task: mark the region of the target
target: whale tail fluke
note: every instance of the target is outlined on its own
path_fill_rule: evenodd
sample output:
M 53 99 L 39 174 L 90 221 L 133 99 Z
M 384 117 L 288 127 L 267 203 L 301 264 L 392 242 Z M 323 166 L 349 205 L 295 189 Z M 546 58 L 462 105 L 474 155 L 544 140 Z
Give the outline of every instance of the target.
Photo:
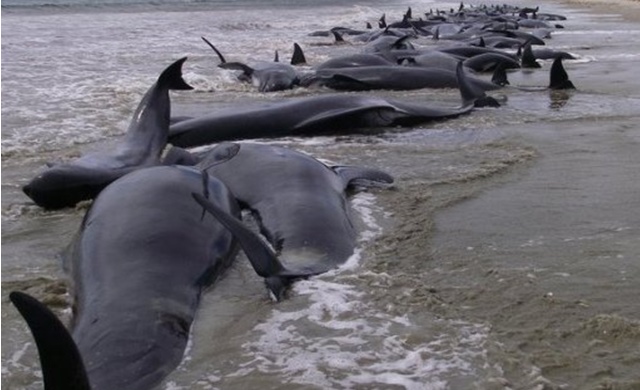
M 183 63 L 187 60 L 187 56 L 175 61 L 175 62 L 164 70 L 161 74 L 158 79 L 158 85 L 162 86 L 166 86 L 169 90 L 191 90 L 194 88 L 188 84 L 183 80 L 182 75 L 182 67 Z
M 60 389 L 77 390 L 91 390 L 90 385 L 82 359 L 76 345 L 68 331 L 58 318 L 43 304 L 36 299 L 25 293 L 15 291 L 10 293 L 9 298 L 28 324 L 36 343 L 40 359 L 45 390 L 56 390 Z
M 462 100 L 462 106 L 465 107 L 472 105 L 476 107 L 497 107 L 501 105 L 492 97 L 487 96 L 483 89 L 477 86 L 472 84 L 466 76 L 466 72 L 464 70 L 463 62 L 461 61 L 457 64 L 456 74 L 457 80 Z
M 217 54 L 219 58 L 221 63 L 225 63 L 227 62 L 219 50 L 208 40 L 204 37 L 201 37 L 201 38 L 209 47 L 213 49 L 216 54 Z
M 551 68 L 550 73 L 550 80 L 549 89 L 553 90 L 574 89 L 576 88 L 569 78 L 567 73 L 563 66 L 561 57 L 557 57 L 554 61 Z

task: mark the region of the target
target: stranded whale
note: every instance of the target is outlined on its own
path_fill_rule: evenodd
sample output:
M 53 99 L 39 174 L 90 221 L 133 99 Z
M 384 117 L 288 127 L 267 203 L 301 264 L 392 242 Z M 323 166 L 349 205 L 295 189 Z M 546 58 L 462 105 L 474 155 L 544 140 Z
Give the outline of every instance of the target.
M 338 134 L 361 131 L 365 129 L 394 126 L 410 126 L 429 121 L 454 117 L 468 113 L 476 106 L 485 104 L 498 105 L 493 99 L 485 95 L 484 91 L 470 84 L 460 62 L 456 72 L 462 100 L 462 105 L 455 107 L 431 106 L 424 103 L 407 102 L 395 99 L 373 96 L 346 94 L 336 94 L 315 96 L 278 101 L 258 107 L 246 107 L 223 110 L 207 115 L 174 123 L 170 128 L 169 141 L 173 145 L 183 147 L 193 147 L 231 140 L 280 137 L 289 135 L 298 136 L 311 136 L 321 134 Z
M 240 144 L 224 143 L 215 147 L 212 151 L 224 157 L 226 161 L 203 169 L 226 184 L 242 206 L 253 213 L 261 231 L 278 255 L 278 261 L 274 255 L 269 256 L 270 249 L 256 248 L 255 238 L 248 246 L 243 239 L 252 234 L 239 220 L 221 211 L 216 212 L 216 205 L 210 205 L 208 209 L 233 232 L 250 259 L 255 251 L 265 258 L 251 260 L 257 273 L 266 278 L 284 277 L 283 284 L 289 278 L 313 275 L 328 271 L 344 263 L 355 251 L 357 231 L 353 224 L 346 196 L 346 189 L 355 183 L 393 183 L 393 178 L 386 173 L 376 169 L 348 166 L 328 166 L 308 155 L 291 149 L 261 144 L 244 143 Z M 267 284 L 278 300 L 284 292 L 268 284 L 279 281 L 267 280 Z
M 210 177 L 204 184 L 198 168 L 178 166 L 159 166 L 137 170 L 113 182 L 99 194 L 87 213 L 77 235 L 64 256 L 64 267 L 70 278 L 70 291 L 73 297 L 71 334 L 49 317 L 50 324 L 44 324 L 39 320 L 31 321 L 29 312 L 37 317 L 42 315 L 42 308 L 26 303 L 28 314 L 22 313 L 32 329 L 39 350 L 46 389 L 88 389 L 87 381 L 93 390 L 138 390 L 155 388 L 182 360 L 191 326 L 203 289 L 211 285 L 232 263 L 238 248 L 232 235 L 213 216 L 202 214 L 202 208 L 192 199 L 191 192 L 205 193 L 207 198 L 230 215 L 239 216 L 239 208 L 235 199 L 221 181 Z M 69 381 L 74 377 L 85 378 L 82 386 L 76 387 Z
M 72 206 L 81 201 L 94 198 L 106 186 L 118 178 L 139 168 L 161 164 L 161 154 L 167 143 L 170 115 L 170 107 L 169 90 L 186 90 L 192 88 L 183 81 L 181 69 L 186 57 L 175 62 L 163 71 L 156 82 L 146 93 L 137 107 L 125 136 L 113 150 L 90 153 L 68 163 L 54 165 L 38 175 L 23 187 L 23 191 L 39 206 L 49 209 L 56 209 Z

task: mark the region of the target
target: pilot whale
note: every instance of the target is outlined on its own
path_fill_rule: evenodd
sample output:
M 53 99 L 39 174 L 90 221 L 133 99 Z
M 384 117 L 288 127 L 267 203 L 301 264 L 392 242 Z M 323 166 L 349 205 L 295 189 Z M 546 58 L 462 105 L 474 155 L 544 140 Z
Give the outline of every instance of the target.
M 266 278 L 270 290 L 280 299 L 286 288 L 287 281 L 294 278 L 319 274 L 335 268 L 344 263 L 354 252 L 358 232 L 354 226 L 347 199 L 346 189 L 355 184 L 379 183 L 390 184 L 394 180 L 389 174 L 376 169 L 351 166 L 329 166 L 306 154 L 287 148 L 255 143 L 222 143 L 211 150 L 223 156 L 234 155 L 225 161 L 210 167 L 202 167 L 206 172 L 224 182 L 236 197 L 240 205 L 253 213 L 261 231 L 278 255 L 268 255 L 269 250 L 258 247 L 253 243 L 246 245 L 244 238 L 248 235 L 242 222 L 225 212 L 212 213 L 236 236 L 250 260 L 256 250 L 259 256 L 268 256 L 265 260 L 251 260 L 258 274 Z M 284 283 L 280 288 L 271 283 Z M 208 210 L 214 209 L 219 206 L 209 205 Z
M 261 92 L 270 92 L 290 89 L 299 84 L 299 76 L 297 70 L 291 65 L 297 65 L 307 63 L 303 51 L 297 43 L 294 43 L 294 51 L 290 64 L 283 63 L 279 61 L 278 51 L 276 51 L 275 58 L 273 62 L 261 61 L 251 65 L 240 62 L 227 62 L 218 49 L 205 38 L 201 37 L 203 41 L 215 51 L 221 62 L 218 67 L 225 69 L 238 70 L 243 72 L 238 78 L 243 81 L 249 81 Z
M 238 250 L 236 242 L 228 230 L 208 214 L 203 216 L 202 209 L 192 198 L 191 193 L 201 193 L 231 216 L 239 216 L 239 208 L 235 199 L 224 184 L 215 178 L 210 178 L 204 183 L 199 168 L 179 166 L 158 166 L 137 170 L 113 182 L 100 193 L 87 213 L 76 236 L 63 257 L 63 264 L 71 283 L 69 290 L 73 298 L 71 330 L 55 324 L 55 316 L 44 323 L 40 320 L 30 320 L 30 314 L 42 317 L 42 309 L 26 301 L 26 318 L 38 346 L 46 389 L 139 390 L 155 388 L 182 360 L 191 326 L 202 291 L 220 277 L 231 264 Z M 80 378 L 81 385 L 75 387 L 70 378 Z
M 112 150 L 89 153 L 71 162 L 54 165 L 39 174 L 23 187 L 23 192 L 42 208 L 55 209 L 73 206 L 83 200 L 92 199 L 110 183 L 128 173 L 140 168 L 161 164 L 161 155 L 167 143 L 170 115 L 170 107 L 169 90 L 184 90 L 193 89 L 182 78 L 182 65 L 186 61 L 186 57 L 175 62 L 164 70 L 155 83 L 146 93 L 137 107 L 124 138 Z
M 277 101 L 256 107 L 244 107 L 222 110 L 203 116 L 177 122 L 172 125 L 169 132 L 169 142 L 175 146 L 184 147 L 202 146 L 222 141 L 289 136 L 312 136 L 320 134 L 338 134 L 361 131 L 365 129 L 393 126 L 410 126 L 430 121 L 454 117 L 468 113 L 476 106 L 488 104 L 497 106 L 497 102 L 469 82 L 460 62 L 456 71 L 462 102 L 461 106 L 449 107 L 439 105 L 433 106 L 423 103 L 409 102 L 370 95 L 342 94 L 329 94 Z
M 455 70 L 449 70 L 435 67 L 431 68 L 417 66 L 379 65 L 377 66 L 368 66 L 331 69 L 323 69 L 304 79 L 302 86 L 319 85 L 338 90 L 357 91 L 362 91 L 383 89 L 388 90 L 411 90 L 429 88 L 433 89 L 444 88 L 458 88 L 458 78 Z M 467 77 L 468 82 L 477 88 L 487 91 L 498 89 L 502 87 L 479 78 Z

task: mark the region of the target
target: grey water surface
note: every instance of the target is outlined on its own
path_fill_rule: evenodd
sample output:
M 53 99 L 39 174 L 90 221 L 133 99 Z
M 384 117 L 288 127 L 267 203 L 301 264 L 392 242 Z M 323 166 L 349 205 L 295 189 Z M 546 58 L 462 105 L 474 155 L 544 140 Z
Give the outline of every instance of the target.
M 627 22 L 613 13 L 604 15 L 550 1 L 536 3 L 543 11 L 567 15 L 566 28 L 554 32 L 546 45 L 578 54 L 579 59 L 564 63 L 577 91 L 529 92 L 508 88 L 490 93 L 504 102 L 501 108 L 479 109 L 466 116 L 407 129 L 390 129 L 370 134 L 271 140 L 266 142 L 297 148 L 329 162 L 372 166 L 386 170 L 397 178 L 394 188 L 355 193 L 351 201 L 361 231 L 358 251 L 342 269 L 298 283 L 288 300 L 274 304 L 242 255 L 227 276 L 205 293 L 189 347 L 179 368 L 162 384 L 161 389 L 589 389 L 604 388 L 631 389 L 640 386 L 640 144 L 640 80 L 635 76 L 640 62 L 640 25 Z M 2 2 L 2 386 L 8 389 L 42 389 L 37 352 L 27 327 L 6 297 L 11 290 L 25 290 L 47 303 L 66 321 L 70 316 L 68 297 L 58 256 L 75 234 L 87 206 L 47 212 L 34 205 L 19 189 L 51 161 L 62 161 L 111 144 L 123 133 L 141 96 L 166 66 L 186 54 L 185 78 L 196 90 L 172 93 L 173 115 L 198 115 L 215 109 L 328 91 L 295 90 L 263 95 L 237 81 L 234 72 L 217 68 L 218 59 L 199 37 L 208 37 L 229 60 L 250 61 L 270 60 L 278 49 L 281 58 L 290 58 L 293 42 L 301 44 L 311 66 L 337 54 L 359 51 L 359 43 L 333 47 L 329 38 L 307 36 L 310 32 L 338 26 L 361 28 L 386 13 L 388 20 L 399 20 L 408 5 L 416 12 L 457 7 L 458 3 L 358 1 L 213 1 L 209 2 L 21 1 Z M 459 105 L 457 90 L 375 93 L 443 105 Z M 540 70 L 509 73 L 511 85 L 547 85 L 549 61 Z

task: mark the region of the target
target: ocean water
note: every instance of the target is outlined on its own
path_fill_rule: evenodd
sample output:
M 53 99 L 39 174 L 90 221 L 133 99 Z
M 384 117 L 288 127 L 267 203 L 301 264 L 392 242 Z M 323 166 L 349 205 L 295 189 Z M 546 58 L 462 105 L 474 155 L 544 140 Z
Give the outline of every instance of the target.
M 385 129 L 379 133 L 262 141 L 299 149 L 330 162 L 380 167 L 396 176 L 395 188 L 358 192 L 350 199 L 360 230 L 359 248 L 343 268 L 297 284 L 288 301 L 273 303 L 242 255 L 227 276 L 205 293 L 182 365 L 162 384 L 161 389 L 455 389 L 634 388 L 640 385 L 640 286 L 640 172 L 640 81 L 634 76 L 640 61 L 640 25 L 622 21 L 613 11 L 604 15 L 548 1 L 539 4 L 544 11 L 566 14 L 565 29 L 554 32 L 547 45 L 577 54 L 580 59 L 564 63 L 577 91 L 531 93 L 508 88 L 491 93 L 505 103 L 498 109 L 480 109 L 467 116 L 408 129 Z M 219 108 L 326 92 L 300 89 L 263 95 L 237 80 L 234 72 L 217 68 L 217 57 L 199 38 L 204 35 L 230 60 L 251 62 L 291 56 L 293 41 L 301 45 L 310 64 L 318 64 L 332 56 L 361 50 L 358 42 L 335 47 L 329 38 L 307 36 L 312 32 L 338 26 L 360 28 L 386 14 L 388 20 L 398 20 L 409 5 L 417 12 L 454 7 L 459 3 L 360 1 L 79 1 L 10 1 L 2 2 L 2 386 L 8 389 L 42 389 L 37 353 L 28 329 L 6 297 L 11 290 L 24 290 L 47 302 L 64 320 L 69 320 L 68 297 L 58 255 L 72 239 L 87 206 L 57 211 L 42 211 L 19 190 L 50 161 L 61 161 L 110 145 L 123 133 L 140 98 L 168 63 L 188 55 L 183 74 L 196 91 L 171 92 L 173 115 L 197 115 Z M 453 106 L 460 104 L 457 90 L 375 93 L 403 99 Z M 540 70 L 509 73 L 513 85 L 547 85 L 549 62 Z

